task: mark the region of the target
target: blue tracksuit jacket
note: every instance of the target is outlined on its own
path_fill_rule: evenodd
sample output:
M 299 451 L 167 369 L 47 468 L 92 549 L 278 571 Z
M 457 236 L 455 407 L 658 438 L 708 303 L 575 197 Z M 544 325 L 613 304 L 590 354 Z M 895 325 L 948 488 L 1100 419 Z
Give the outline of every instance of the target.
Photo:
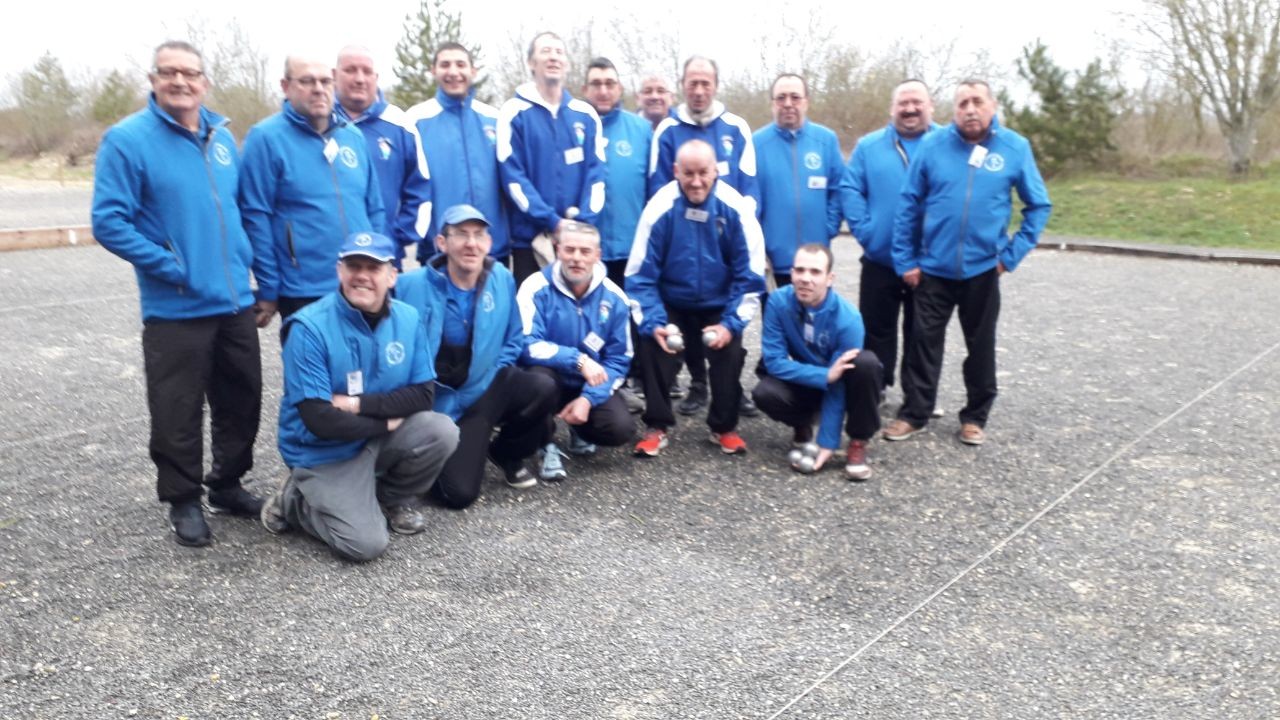
M 404 253 L 404 247 L 420 241 L 427 231 L 431 212 L 431 202 L 428 176 L 418 160 L 421 156 L 413 127 L 402 110 L 386 101 L 380 89 L 374 104 L 357 120 L 353 120 L 340 104 L 334 106 L 338 115 L 359 129 L 366 140 L 367 150 L 381 190 L 385 216 L 382 233 L 397 241 L 397 268 Z
M 601 118 L 606 145 L 605 185 L 606 200 L 598 222 L 602 237 L 602 259 L 609 261 L 622 260 L 629 258 L 636 227 L 646 199 L 647 165 L 652 132 L 649 122 L 622 109 L 620 104 Z
M 556 371 L 560 385 L 577 391 L 595 407 L 606 401 L 626 379 L 633 355 L 628 318 L 629 302 L 623 291 L 607 278 L 604 265 L 596 263 L 588 290 L 579 301 L 564 282 L 558 260 L 526 279 L 519 288 L 517 299 L 523 325 L 524 347 L 520 359 L 522 365 L 548 367 Z M 577 367 L 577 360 L 583 352 L 601 365 L 607 373 L 607 381 L 597 386 L 587 386 Z
M 559 106 L 553 108 L 546 105 L 531 82 L 516 89 L 516 96 L 502 105 L 497 126 L 497 153 L 504 189 L 514 205 L 510 228 L 513 248 L 528 248 L 537 234 L 553 231 L 561 218 L 568 217 L 570 208 L 576 208 L 576 219 L 595 225 L 605 202 L 604 165 L 606 161 L 601 123 L 593 108 L 564 91 Z
M 335 264 L 341 240 L 355 231 L 379 231 L 386 226 L 381 192 L 361 133 L 334 114 L 326 131 L 318 134 L 286 100 L 282 111 L 254 125 L 245 142 L 239 195 L 244 227 L 254 248 L 254 272 L 260 300 L 276 301 L 280 297 L 319 297 L 337 289 Z
M 515 364 L 523 348 L 524 341 L 519 313 L 515 304 L 516 290 L 513 275 L 503 266 L 487 258 L 485 271 L 477 287 L 473 326 L 472 353 L 467 379 L 461 387 L 456 388 L 437 383 L 433 410 L 448 415 L 456 421 L 487 390 L 500 369 Z M 433 364 L 441 343 L 447 296 L 447 256 L 438 253 L 426 266 L 400 276 L 396 285 L 396 297 L 419 311 L 427 336 Z
M 674 178 L 674 163 L 678 149 L 689 140 L 700 139 L 709 143 L 716 151 L 718 177 L 756 205 L 760 202 L 757 184 L 757 162 L 751 129 L 744 119 L 726 111 L 722 103 L 714 101 L 712 107 L 712 119 L 705 127 L 697 125 L 691 118 L 686 105 L 682 104 L 676 109 L 675 116 L 662 121 L 655 129 L 650 155 L 648 190 L 650 197 Z
M 642 214 L 626 270 L 626 292 L 632 302 L 633 316 L 641 334 L 650 337 L 656 328 L 668 322 L 665 304 L 684 309 L 724 308 L 721 323 L 736 335 L 740 335 L 759 309 L 759 294 L 764 291 L 765 255 L 763 233 L 755 217 L 753 204 L 724 182 L 716 181 L 709 197 L 700 205 L 690 204 L 674 180 L 653 196 Z
M 768 374 L 780 380 L 824 391 L 817 444 L 824 448 L 835 449 L 839 447 L 845 407 L 845 393 L 842 385 L 828 386 L 827 370 L 843 352 L 852 349 L 862 349 L 864 338 L 864 326 L 859 310 L 832 290 L 817 309 L 806 308 L 796 299 L 794 287 L 786 286 L 772 293 L 766 306 L 762 337 L 762 357 Z M 805 339 L 805 325 L 812 325 L 812 340 Z
M 993 119 L 989 136 L 976 146 L 965 141 L 954 125 L 926 136 L 909 168 L 895 216 L 892 251 L 895 271 L 900 275 L 918 267 L 927 274 L 955 280 L 967 279 L 991 270 L 999 261 L 1011 272 L 1037 243 L 1051 213 L 1051 203 L 1027 139 L 1001 126 Z M 1010 238 L 1008 231 L 1012 208 L 1010 189 L 1016 191 L 1024 206 L 1020 229 Z M 974 147 L 983 147 L 986 156 L 978 158 Z
M 428 178 L 433 172 L 439 180 L 430 184 L 430 217 L 423 241 L 418 248 L 418 261 L 423 264 L 436 253 L 433 240 L 440 232 L 440 219 L 445 211 L 454 205 L 468 204 L 480 210 L 489 222 L 492 244 L 489 255 L 505 259 L 510 253 L 508 206 L 501 184 L 497 155 L 497 109 L 475 99 L 470 92 L 465 99 L 454 99 L 438 89 L 436 96 L 407 110 L 408 121 L 415 127 L 421 143 L 419 162 Z
M 843 169 L 843 158 L 836 134 L 825 126 L 806 121 L 802 127 L 793 133 L 772 123 L 756 132 L 753 138 L 758 161 L 759 217 L 764 233 L 767 253 L 775 273 L 790 272 L 796 249 L 807 242 L 827 245 L 839 231 L 841 219 L 838 186 Z
M 863 136 L 857 143 L 841 180 L 840 192 L 843 214 L 852 233 L 863 249 L 863 255 L 866 260 L 889 268 L 893 268 L 892 243 L 894 215 L 906 177 L 911 154 L 918 154 L 918 144 L 910 153 L 892 123 L 886 127 Z M 938 124 L 931 124 L 925 134 L 938 130 Z
M 147 107 L 125 118 L 107 131 L 97 153 L 91 218 L 94 236 L 102 246 L 134 265 L 144 320 L 178 320 L 234 313 L 254 303 L 248 275 L 253 254 L 235 200 L 238 169 L 237 145 L 222 116 L 201 108 L 199 133 L 191 133 L 160 108 L 152 95 Z
M 279 415 L 278 447 L 288 467 L 310 467 L 344 461 L 356 456 L 366 444 L 365 440 L 347 441 L 318 438 L 307 429 L 296 406 L 306 400 L 330 401 L 334 394 L 354 394 L 349 383 L 353 374 L 359 373 L 363 393 L 383 393 L 433 380 L 435 374 L 426 334 L 416 310 L 404 303 L 390 300 L 390 312 L 372 331 L 360 311 L 349 304 L 338 290 L 292 314 L 285 322 L 290 328 L 283 351 L 284 388 Z

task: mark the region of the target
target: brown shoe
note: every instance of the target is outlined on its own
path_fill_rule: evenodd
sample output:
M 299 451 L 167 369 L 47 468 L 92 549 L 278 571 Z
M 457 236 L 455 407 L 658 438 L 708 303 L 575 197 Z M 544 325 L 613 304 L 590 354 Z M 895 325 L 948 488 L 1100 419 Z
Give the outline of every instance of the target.
M 894 419 L 882 432 L 882 436 L 885 440 L 894 441 L 906 440 L 923 429 L 921 427 L 917 427 L 902 419 Z
M 964 423 L 959 431 L 957 436 L 960 442 L 973 446 L 979 446 L 985 443 L 986 437 L 984 429 L 979 425 L 971 423 Z

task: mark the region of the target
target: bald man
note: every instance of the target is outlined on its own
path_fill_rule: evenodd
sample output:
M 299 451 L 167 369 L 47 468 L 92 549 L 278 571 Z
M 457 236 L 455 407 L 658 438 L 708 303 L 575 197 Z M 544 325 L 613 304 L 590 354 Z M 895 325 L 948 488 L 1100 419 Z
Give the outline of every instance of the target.
M 673 166 L 674 180 L 657 190 L 642 213 L 626 270 L 625 284 L 640 338 L 640 367 L 646 395 L 646 408 L 642 417 L 648 429 L 634 451 L 639 456 L 656 456 L 667 443 L 667 431 L 675 422 L 667 392 L 679 369 L 682 351 L 670 341 L 669 324 L 679 328 L 684 347 L 704 343 L 709 366 L 711 401 L 707 417 L 712 442 L 725 454 L 745 453 L 747 446 L 736 431 L 742 392 L 740 377 L 743 365 L 742 334 L 758 310 L 764 285 L 765 252 L 763 234 L 754 212 L 755 204 L 718 178 L 716 152 L 705 140 L 690 140 L 678 149 Z
M 378 84 L 379 78 L 371 52 L 363 46 L 351 45 L 339 51 L 335 73 L 335 110 L 337 115 L 360 131 L 364 137 L 371 163 L 378 178 L 385 212 L 384 226 L 378 230 L 396 242 L 395 266 L 400 269 L 406 246 L 419 242 L 427 234 L 431 213 L 430 192 L 425 162 L 419 162 L 414 128 L 402 109 L 387 102 Z

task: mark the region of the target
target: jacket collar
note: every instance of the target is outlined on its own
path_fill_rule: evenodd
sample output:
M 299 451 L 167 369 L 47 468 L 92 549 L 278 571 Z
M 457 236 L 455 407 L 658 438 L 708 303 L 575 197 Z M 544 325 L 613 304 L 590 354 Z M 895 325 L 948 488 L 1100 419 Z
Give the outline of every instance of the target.
M 547 110 L 555 117 L 561 109 L 572 99 L 567 89 L 562 88 L 561 96 L 559 105 L 554 107 L 546 103 L 538 91 L 535 82 L 527 82 L 516 88 L 515 95 L 520 98 L 535 105 L 542 107 Z
M 725 113 L 725 106 L 719 100 L 714 100 L 708 110 L 708 114 L 706 123 L 702 124 L 695 121 L 689 110 L 687 103 L 680 104 L 676 110 L 676 116 L 680 122 L 701 127 L 705 127 Z
M 474 98 L 474 88 L 470 89 L 465 97 L 460 99 L 454 98 L 448 95 L 442 89 L 437 88 L 435 97 L 437 101 L 445 110 L 469 109 Z
M 561 263 L 558 259 L 542 271 L 550 276 L 550 280 L 557 290 L 575 302 L 579 301 L 568 284 L 564 280 L 561 268 Z M 602 261 L 597 261 L 592 269 L 592 276 L 586 293 L 584 293 L 583 298 L 590 296 L 602 283 L 606 275 L 605 269 Z
M 346 120 L 335 111 L 331 111 L 329 119 L 329 127 L 322 133 L 317 133 L 311 126 L 309 121 L 294 109 L 290 102 L 287 99 L 283 101 L 282 113 L 289 122 L 298 127 L 308 132 L 328 136 L 335 130 L 343 125 L 347 124 Z
M 382 90 L 378 88 L 375 100 L 365 112 L 357 119 L 353 119 L 350 114 L 341 104 L 337 99 L 335 94 L 335 103 L 334 110 L 336 114 L 348 123 L 358 124 L 368 120 L 381 117 L 385 111 L 388 105 L 387 101 Z
M 192 135 L 202 138 L 207 137 L 209 133 L 218 128 L 224 127 L 229 124 L 229 119 L 210 110 L 202 105 L 199 110 L 200 124 L 200 131 Z M 150 93 L 148 101 L 148 110 L 175 130 L 186 133 L 192 132 L 179 123 L 166 111 L 158 105 L 154 93 Z

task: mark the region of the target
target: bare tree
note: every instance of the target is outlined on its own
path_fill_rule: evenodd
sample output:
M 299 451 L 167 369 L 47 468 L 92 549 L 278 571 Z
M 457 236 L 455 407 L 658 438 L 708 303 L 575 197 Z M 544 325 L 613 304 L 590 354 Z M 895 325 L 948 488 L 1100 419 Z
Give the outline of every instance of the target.
M 1253 157 L 1259 122 L 1280 97 L 1280 0 L 1147 0 L 1158 14 L 1145 25 L 1160 43 L 1165 61 L 1174 75 L 1189 79 L 1216 119 L 1226 141 L 1231 178 L 1247 178 Z

